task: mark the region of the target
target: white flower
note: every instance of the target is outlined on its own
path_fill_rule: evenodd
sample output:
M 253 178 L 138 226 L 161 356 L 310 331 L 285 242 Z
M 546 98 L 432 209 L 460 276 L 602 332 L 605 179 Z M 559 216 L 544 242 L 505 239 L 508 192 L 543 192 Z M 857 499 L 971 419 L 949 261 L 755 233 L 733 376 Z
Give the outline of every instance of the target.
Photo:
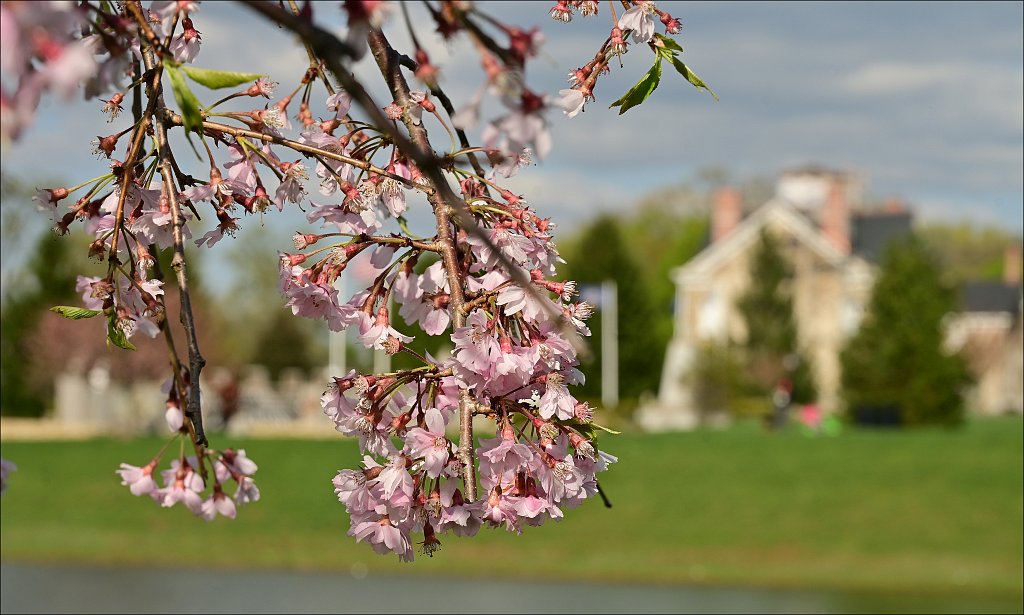
M 655 26 L 652 13 L 653 7 L 653 3 L 646 3 L 644 4 L 635 6 L 626 11 L 620 18 L 617 25 L 621 30 L 632 30 L 632 40 L 637 43 L 642 43 L 650 41 L 653 37 L 655 33 Z
M 575 117 L 579 112 L 583 110 L 587 97 L 582 91 L 575 89 L 563 89 L 559 91 L 560 97 L 556 104 L 560 107 L 567 116 L 571 118 Z

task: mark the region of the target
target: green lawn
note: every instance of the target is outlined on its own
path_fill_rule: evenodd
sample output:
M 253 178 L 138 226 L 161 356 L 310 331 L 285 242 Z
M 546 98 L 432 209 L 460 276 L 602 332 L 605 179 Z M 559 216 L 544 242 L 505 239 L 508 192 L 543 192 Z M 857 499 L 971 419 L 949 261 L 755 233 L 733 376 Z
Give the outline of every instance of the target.
M 847 431 L 835 438 L 806 438 L 795 432 L 770 434 L 748 426 L 720 432 L 608 437 L 603 444 L 622 460 L 601 481 L 615 506 L 607 510 L 596 500 L 567 513 L 564 521 L 526 530 L 522 537 L 491 529 L 472 539 L 447 538 L 439 555 L 406 565 L 378 555 L 344 535 L 349 526 L 342 505 L 335 500 L 330 480 L 338 468 L 354 467 L 359 457 L 352 441 L 215 441 L 243 448 L 261 465 L 256 477 L 264 499 L 241 510 L 237 521 L 200 522 L 181 507 L 164 511 L 147 498 L 133 498 L 113 473 L 121 461 L 142 465 L 160 446 L 157 440 L 2 444 L 2 455 L 18 464 L 2 502 L 0 553 L 5 561 L 351 570 L 354 565 L 366 565 L 369 571 L 575 579 L 579 580 L 906 591 L 1021 596 L 1024 571 L 1024 438 L 1020 419 L 975 421 L 961 430 Z

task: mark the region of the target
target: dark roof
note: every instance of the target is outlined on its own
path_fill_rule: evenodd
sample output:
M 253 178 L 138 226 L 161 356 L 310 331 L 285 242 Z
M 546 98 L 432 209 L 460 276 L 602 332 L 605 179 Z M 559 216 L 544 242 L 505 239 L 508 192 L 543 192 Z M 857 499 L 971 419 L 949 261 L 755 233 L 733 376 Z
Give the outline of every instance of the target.
M 960 288 L 960 306 L 963 311 L 970 312 L 1005 312 L 1016 315 L 1019 309 L 1021 288 L 1017 285 L 1008 285 L 1000 281 L 967 281 Z
M 908 211 L 895 212 L 855 213 L 851 219 L 851 248 L 853 253 L 857 254 L 874 263 L 878 262 L 889 242 L 909 236 L 912 231 L 912 214 Z

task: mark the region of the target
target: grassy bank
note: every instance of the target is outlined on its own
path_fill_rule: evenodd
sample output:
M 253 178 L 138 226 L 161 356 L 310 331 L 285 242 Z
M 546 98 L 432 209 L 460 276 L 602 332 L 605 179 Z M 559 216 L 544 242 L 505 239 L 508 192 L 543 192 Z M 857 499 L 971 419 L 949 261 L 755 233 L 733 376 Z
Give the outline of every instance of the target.
M 1024 570 L 1023 425 L 1018 418 L 974 422 L 962 430 L 848 431 L 835 438 L 806 438 L 796 433 L 768 434 L 752 427 L 726 431 L 607 438 L 604 445 L 622 459 L 602 481 L 615 506 L 605 510 L 597 500 L 567 513 L 565 521 L 527 530 L 521 538 L 491 529 L 474 539 L 447 538 L 439 555 L 402 566 L 394 557 L 381 557 L 344 535 L 349 526 L 342 507 L 334 498 L 330 479 L 338 468 L 355 467 L 360 455 L 349 441 L 230 441 L 218 438 L 217 443 L 244 448 L 261 466 L 256 477 L 264 499 L 241 510 L 238 520 L 203 523 L 181 508 L 162 510 L 147 498 L 133 498 L 113 473 L 122 460 L 142 465 L 160 445 L 156 440 L 2 444 L 3 456 L 18 463 L 2 501 L 0 553 L 5 561 L 93 563 L 351 570 L 365 566 L 369 571 L 498 576 L 502 575 L 624 582 L 735 584 L 753 586 L 923 591 L 939 593 L 1021 595 Z

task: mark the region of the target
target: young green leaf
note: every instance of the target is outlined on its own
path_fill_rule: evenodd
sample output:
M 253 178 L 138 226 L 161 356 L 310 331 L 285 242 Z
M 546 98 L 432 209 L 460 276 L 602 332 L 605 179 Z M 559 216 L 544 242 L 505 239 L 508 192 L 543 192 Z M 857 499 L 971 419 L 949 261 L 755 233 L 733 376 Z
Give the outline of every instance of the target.
M 133 351 L 137 349 L 128 339 L 123 330 L 116 326 L 117 322 L 116 316 L 112 315 L 108 319 L 107 333 L 108 345 L 112 344 L 120 348 Z
M 655 34 L 656 38 L 664 45 L 663 49 L 667 49 L 676 52 L 683 52 L 683 49 L 679 43 L 673 39 L 667 36 L 660 34 Z
M 202 123 L 202 118 L 199 101 L 189 87 L 178 66 L 167 64 L 164 69 L 170 81 L 175 99 L 181 111 L 186 135 L 191 143 L 190 135 L 191 131 L 201 131 Z
M 253 73 L 244 73 L 232 71 L 228 71 L 205 69 L 186 66 L 180 67 L 187 75 L 192 80 L 210 89 L 219 89 L 233 87 L 252 82 L 262 77 L 264 75 Z
M 620 106 L 619 113 L 620 115 L 624 113 L 629 109 L 643 103 L 659 85 L 661 76 L 661 66 L 662 56 L 658 55 L 654 64 L 641 80 L 628 91 L 618 100 L 611 104 L 609 108 Z
M 676 70 L 694 86 L 699 89 L 703 89 L 707 91 L 713 96 L 716 101 L 719 100 L 718 96 L 694 73 L 677 57 L 673 57 L 672 62 Z
M 71 306 L 55 306 L 50 308 L 51 311 L 71 320 L 77 320 L 90 318 L 102 313 L 98 310 L 94 310 Z
M 594 427 L 601 430 L 614 435 L 619 435 L 623 432 L 618 431 L 599 425 L 595 423 L 591 423 Z

